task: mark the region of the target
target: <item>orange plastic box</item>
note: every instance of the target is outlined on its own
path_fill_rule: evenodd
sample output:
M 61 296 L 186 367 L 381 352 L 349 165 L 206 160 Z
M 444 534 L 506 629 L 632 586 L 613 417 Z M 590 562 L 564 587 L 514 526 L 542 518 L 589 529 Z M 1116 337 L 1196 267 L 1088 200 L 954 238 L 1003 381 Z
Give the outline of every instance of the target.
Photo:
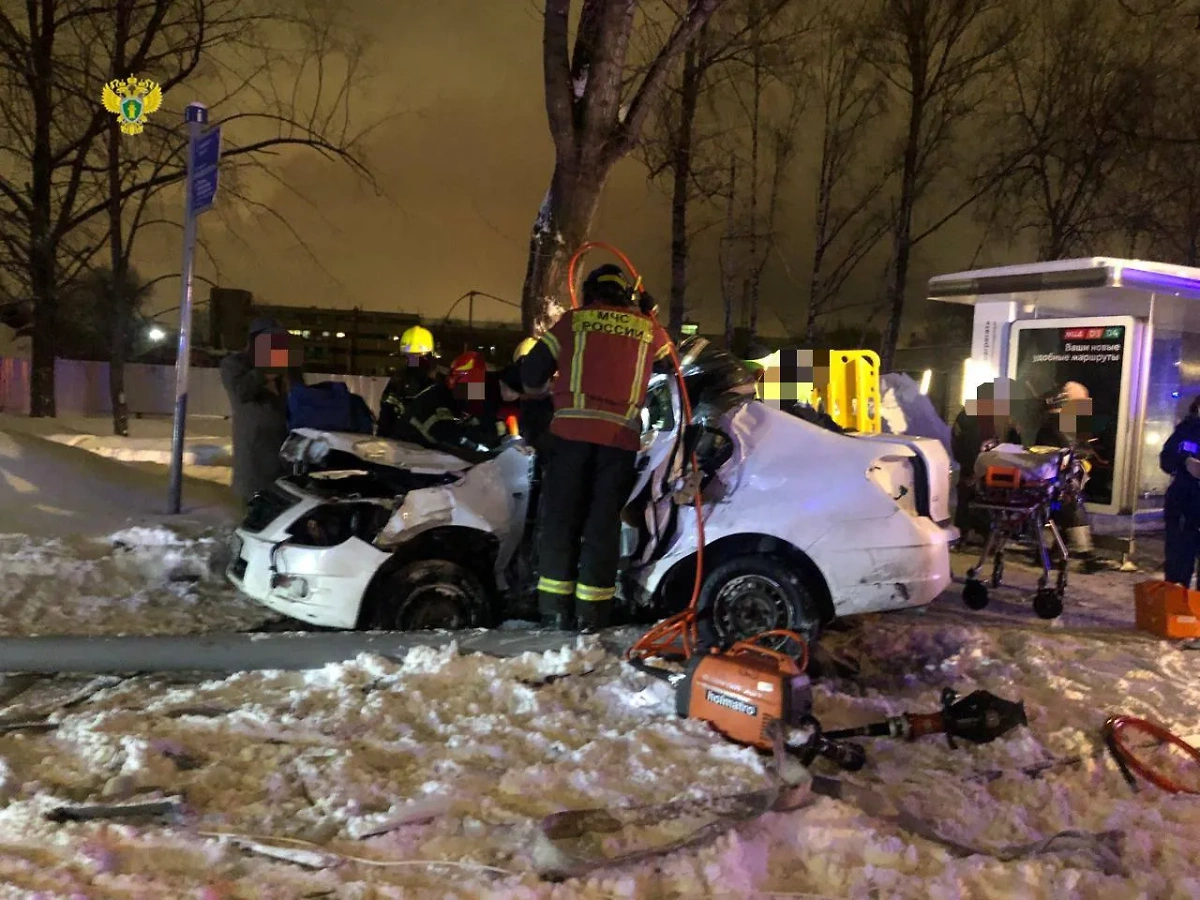
M 1179 585 L 1159 580 L 1139 582 L 1135 587 L 1136 628 L 1166 639 L 1185 639 L 1200 638 L 1200 591 L 1191 591 Z

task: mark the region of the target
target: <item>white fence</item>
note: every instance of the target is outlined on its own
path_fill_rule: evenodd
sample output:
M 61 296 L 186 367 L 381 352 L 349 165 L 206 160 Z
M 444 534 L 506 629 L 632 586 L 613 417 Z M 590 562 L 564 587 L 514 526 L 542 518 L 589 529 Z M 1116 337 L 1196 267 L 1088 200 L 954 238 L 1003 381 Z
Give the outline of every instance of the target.
M 109 367 L 107 363 L 59 359 L 55 365 L 55 390 L 58 415 L 103 415 L 111 413 L 109 390 Z M 174 406 L 175 370 L 169 365 L 127 364 L 125 373 L 126 397 L 130 414 L 153 415 L 172 415 Z M 230 405 L 217 368 L 194 368 L 189 371 L 188 416 L 229 417 Z M 0 358 L 0 412 L 28 415 L 29 410 L 30 361 L 26 359 Z M 306 382 L 311 383 L 328 380 L 345 382 L 352 392 L 360 394 L 377 414 L 386 378 L 306 373 Z

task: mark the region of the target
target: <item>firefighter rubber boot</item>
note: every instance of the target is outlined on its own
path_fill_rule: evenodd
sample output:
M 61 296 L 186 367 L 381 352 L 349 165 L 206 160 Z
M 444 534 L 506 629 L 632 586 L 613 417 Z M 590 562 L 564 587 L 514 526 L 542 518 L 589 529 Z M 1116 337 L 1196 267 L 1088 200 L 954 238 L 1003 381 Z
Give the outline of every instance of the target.
M 573 631 L 577 630 L 575 612 L 573 606 L 573 597 L 548 593 L 543 591 L 539 593 L 539 610 L 541 627 L 559 631 Z
M 600 601 L 589 601 L 577 600 L 575 604 L 575 614 L 581 630 L 586 633 L 594 633 L 606 628 L 611 623 L 613 601 L 609 599 Z

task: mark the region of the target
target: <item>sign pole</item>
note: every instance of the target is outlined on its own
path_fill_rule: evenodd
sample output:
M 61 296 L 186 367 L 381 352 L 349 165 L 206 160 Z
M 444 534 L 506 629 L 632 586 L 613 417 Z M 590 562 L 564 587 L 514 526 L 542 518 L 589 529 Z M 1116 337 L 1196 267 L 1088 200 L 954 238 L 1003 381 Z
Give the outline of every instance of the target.
M 175 398 L 169 482 L 169 510 L 172 515 L 181 512 L 183 464 L 191 341 L 194 255 L 196 234 L 196 220 L 199 214 L 211 208 L 216 182 L 216 165 L 219 158 L 219 128 L 205 135 L 203 130 L 208 120 L 208 109 L 203 103 L 193 102 L 186 107 L 185 116 L 189 134 L 181 283 L 180 328 L 177 348 Z M 206 191 L 202 178 L 211 179 L 212 189 Z M 205 154 L 209 143 L 214 145 L 216 153 Z

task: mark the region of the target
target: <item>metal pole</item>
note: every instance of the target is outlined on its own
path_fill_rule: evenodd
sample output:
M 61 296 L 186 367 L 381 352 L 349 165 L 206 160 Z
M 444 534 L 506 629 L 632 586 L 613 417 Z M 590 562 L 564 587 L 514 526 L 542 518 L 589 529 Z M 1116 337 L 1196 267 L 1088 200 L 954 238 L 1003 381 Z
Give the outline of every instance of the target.
M 181 513 L 183 463 L 190 355 L 194 250 L 196 234 L 196 216 L 193 207 L 193 185 L 195 146 L 207 121 L 207 107 L 200 103 L 190 103 L 184 112 L 189 134 L 185 196 L 185 214 L 181 282 L 180 327 L 177 351 L 175 397 L 169 482 L 169 513 L 176 514 Z

